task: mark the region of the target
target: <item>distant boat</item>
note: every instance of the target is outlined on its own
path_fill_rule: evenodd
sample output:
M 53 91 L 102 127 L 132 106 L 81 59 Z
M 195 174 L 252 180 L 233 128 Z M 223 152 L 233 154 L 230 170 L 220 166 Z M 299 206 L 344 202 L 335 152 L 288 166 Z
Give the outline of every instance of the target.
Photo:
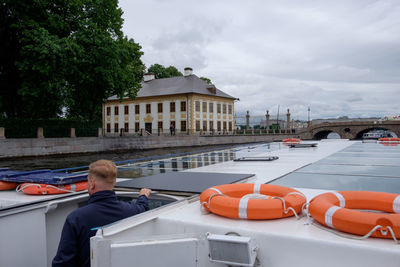
M 362 139 L 374 139 L 378 140 L 380 138 L 391 137 L 391 136 L 387 131 L 383 130 L 375 130 L 377 131 L 373 131 L 366 133 L 363 134 Z

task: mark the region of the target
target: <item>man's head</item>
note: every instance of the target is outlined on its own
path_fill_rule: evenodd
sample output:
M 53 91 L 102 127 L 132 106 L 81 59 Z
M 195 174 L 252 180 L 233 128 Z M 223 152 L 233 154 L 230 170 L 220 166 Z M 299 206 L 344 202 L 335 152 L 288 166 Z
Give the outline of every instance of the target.
M 117 170 L 116 165 L 112 162 L 108 160 L 99 160 L 94 162 L 89 165 L 88 182 L 88 188 L 89 196 L 99 191 L 108 190 L 112 190 L 116 182 Z

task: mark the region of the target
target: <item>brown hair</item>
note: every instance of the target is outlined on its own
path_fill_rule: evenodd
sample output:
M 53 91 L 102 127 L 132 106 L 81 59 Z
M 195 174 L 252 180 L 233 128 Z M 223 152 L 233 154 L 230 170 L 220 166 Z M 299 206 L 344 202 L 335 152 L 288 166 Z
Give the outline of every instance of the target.
M 89 165 L 89 176 L 90 176 L 100 181 L 110 185 L 114 185 L 116 181 L 117 172 L 117 168 L 115 164 L 111 161 L 107 160 L 99 160 L 94 162 Z

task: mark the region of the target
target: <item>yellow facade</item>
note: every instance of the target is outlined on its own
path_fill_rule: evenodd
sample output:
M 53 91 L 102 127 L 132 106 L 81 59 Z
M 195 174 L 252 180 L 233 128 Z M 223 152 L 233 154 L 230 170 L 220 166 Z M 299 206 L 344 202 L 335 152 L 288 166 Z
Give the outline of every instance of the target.
M 190 93 L 191 94 L 170 95 L 150 97 L 142 97 L 134 100 L 128 99 L 121 102 L 118 100 L 107 100 L 103 106 L 103 129 L 105 129 L 105 134 L 115 134 L 120 132 L 122 128 L 127 127 L 130 134 L 146 128 L 148 130 L 153 128 L 153 132 L 162 126 L 163 132 L 168 132 L 171 123 L 175 123 L 175 129 L 179 132 L 186 122 L 186 127 L 185 131 L 190 130 L 194 132 L 206 129 L 206 131 L 231 131 L 235 128 L 234 121 L 234 99 L 215 96 Z M 175 103 L 175 112 L 170 112 L 171 101 Z M 186 111 L 181 111 L 181 102 L 186 102 Z M 198 100 L 200 104 L 200 111 L 196 111 L 196 103 Z M 203 112 L 203 102 L 206 102 L 207 111 Z M 162 103 L 162 112 L 159 113 L 158 104 Z M 139 114 L 136 114 L 135 110 L 137 105 L 139 105 Z M 222 106 L 226 104 L 226 113 L 223 113 Z M 119 115 L 115 114 L 115 107 L 118 107 Z M 213 107 L 213 111 L 209 112 L 210 102 Z M 218 103 L 221 108 L 219 114 L 217 110 Z M 229 105 L 231 105 L 231 114 L 229 114 Z M 127 108 L 129 114 L 124 114 Z M 115 127 L 118 127 L 117 131 Z

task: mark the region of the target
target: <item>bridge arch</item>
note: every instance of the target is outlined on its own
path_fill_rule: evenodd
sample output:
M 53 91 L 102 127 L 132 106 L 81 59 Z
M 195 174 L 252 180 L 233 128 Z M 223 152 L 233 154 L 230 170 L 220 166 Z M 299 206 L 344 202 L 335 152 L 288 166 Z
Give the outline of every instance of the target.
M 366 128 L 360 131 L 355 135 L 355 139 L 361 139 L 364 133 L 365 133 L 375 130 L 383 130 L 396 134 L 394 135 L 398 135 L 398 133 L 396 133 L 394 129 L 390 129 L 390 127 L 368 127 L 370 128 Z M 392 137 L 396 137 L 398 136 L 394 136 Z
M 321 124 L 313 125 L 303 130 L 299 133 L 303 139 L 321 139 L 326 138 L 329 134 L 333 132 L 338 134 L 342 139 L 360 139 L 364 133 L 376 129 L 383 129 L 392 132 L 393 137 L 400 136 L 400 121 L 364 121 L 360 122 L 345 122 L 325 123 Z
M 327 139 L 328 135 L 331 133 L 335 133 L 339 135 L 341 139 L 342 137 L 340 133 L 333 130 L 327 129 L 328 130 L 323 130 L 319 131 L 314 134 L 312 139 L 315 140 Z

